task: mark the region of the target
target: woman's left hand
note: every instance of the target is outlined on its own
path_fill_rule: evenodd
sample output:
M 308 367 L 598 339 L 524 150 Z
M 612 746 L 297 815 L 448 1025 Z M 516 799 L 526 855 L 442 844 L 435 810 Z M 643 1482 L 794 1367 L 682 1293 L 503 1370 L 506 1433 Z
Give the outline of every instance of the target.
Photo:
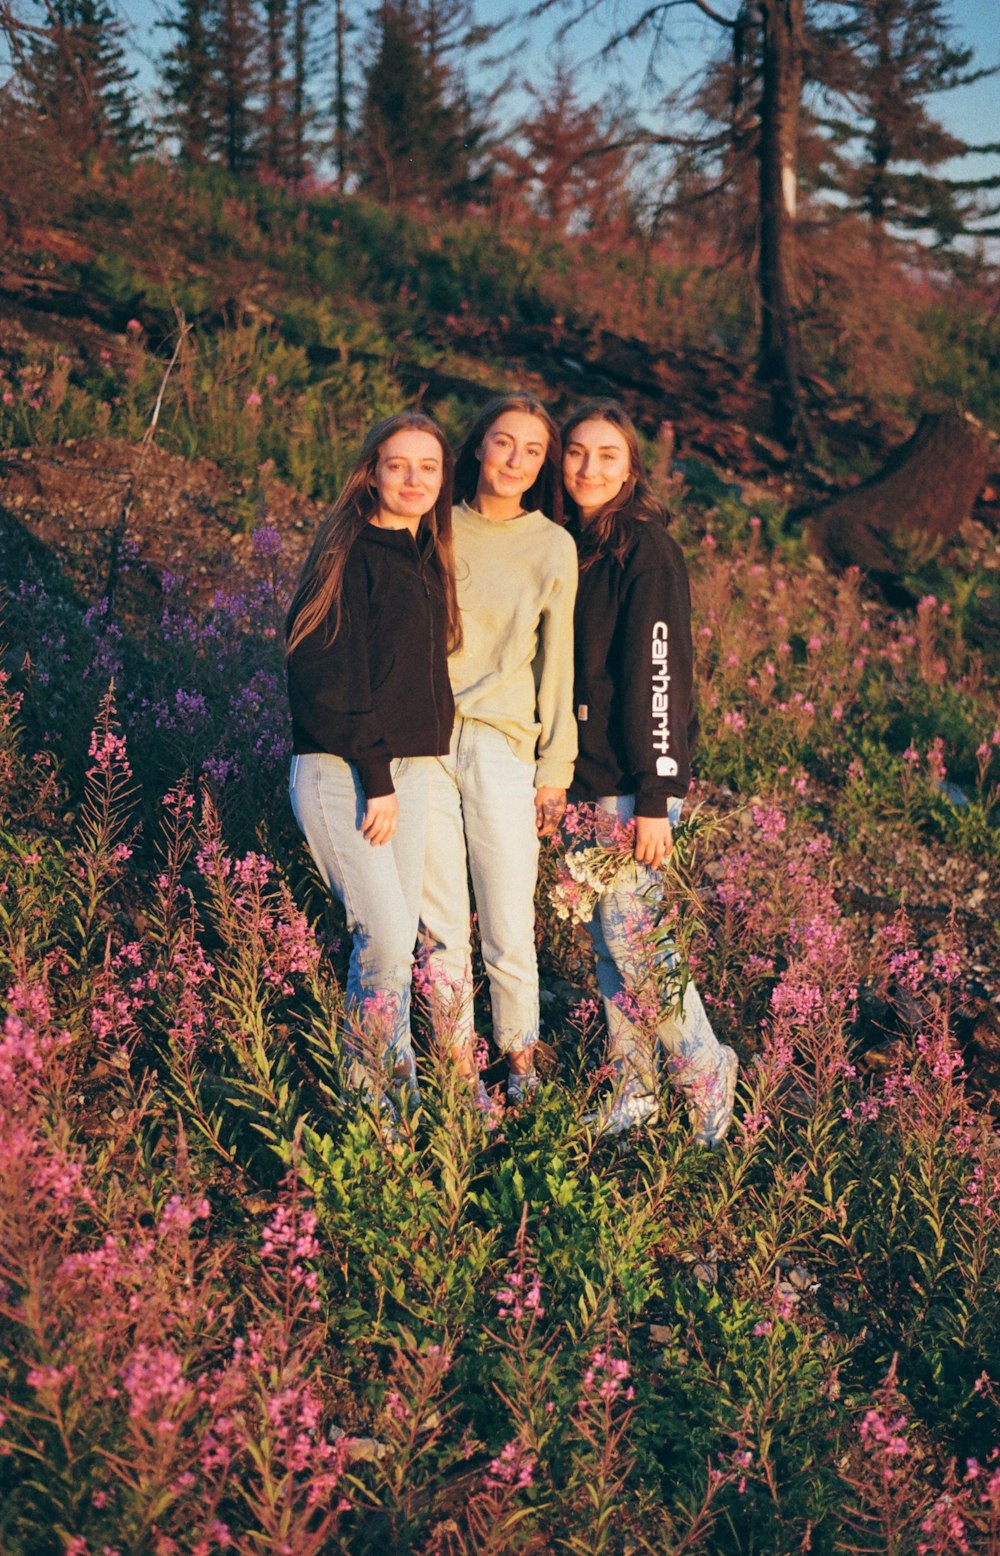
M 554 834 L 566 810 L 566 790 L 543 786 L 535 790 L 536 828 L 539 837 L 545 837 Z
M 668 818 L 660 818 L 639 816 L 635 818 L 635 835 L 634 858 L 637 863 L 646 865 L 654 869 L 659 869 L 670 853 L 673 845 L 672 827 Z

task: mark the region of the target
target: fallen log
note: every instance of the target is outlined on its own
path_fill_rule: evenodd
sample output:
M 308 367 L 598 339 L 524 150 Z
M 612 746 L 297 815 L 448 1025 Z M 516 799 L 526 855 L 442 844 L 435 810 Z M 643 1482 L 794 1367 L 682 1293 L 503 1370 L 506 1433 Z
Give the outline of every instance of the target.
M 805 531 L 809 544 L 827 564 L 838 569 L 856 565 L 878 580 L 893 581 L 935 555 L 969 517 L 976 498 L 984 484 L 993 454 L 988 434 L 971 419 L 954 411 L 925 415 L 911 438 L 894 451 L 882 469 L 870 478 L 815 507 L 805 515 Z

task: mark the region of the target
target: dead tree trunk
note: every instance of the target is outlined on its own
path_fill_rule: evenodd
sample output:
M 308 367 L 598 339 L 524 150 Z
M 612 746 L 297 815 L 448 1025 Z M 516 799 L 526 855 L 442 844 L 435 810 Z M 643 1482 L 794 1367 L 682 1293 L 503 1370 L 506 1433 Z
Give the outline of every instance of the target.
M 762 76 L 758 154 L 760 233 L 758 270 L 761 316 L 757 375 L 771 392 L 773 433 L 790 447 L 807 438 L 799 383 L 800 353 L 796 289 L 796 231 L 798 126 L 802 85 L 804 39 L 803 0 L 758 0 L 762 32 Z
M 960 528 L 984 484 L 992 454 L 989 438 L 978 425 L 955 411 L 925 416 L 912 437 L 895 451 L 879 473 L 818 507 L 807 517 L 806 534 L 814 550 L 832 567 L 858 566 L 881 583 L 894 581 L 935 554 Z

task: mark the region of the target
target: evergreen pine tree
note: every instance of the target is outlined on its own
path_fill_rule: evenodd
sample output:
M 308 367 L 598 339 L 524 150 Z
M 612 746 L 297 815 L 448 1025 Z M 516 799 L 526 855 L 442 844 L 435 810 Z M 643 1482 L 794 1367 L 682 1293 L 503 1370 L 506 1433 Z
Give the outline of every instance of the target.
M 375 54 L 366 73 L 355 159 L 362 188 L 384 202 L 435 199 L 458 202 L 468 199 L 476 185 L 472 156 L 482 131 L 473 125 L 467 97 L 439 56 L 432 60 L 426 50 L 425 17 L 406 0 L 384 0 L 377 15 Z
M 262 111 L 260 161 L 270 172 L 281 175 L 287 171 L 291 86 L 286 69 L 289 0 L 263 0 L 264 103 Z
M 31 107 L 46 121 L 60 145 L 76 158 L 112 153 L 130 155 L 142 148 L 146 133 L 136 120 L 133 82 L 137 73 L 126 65 L 123 43 L 124 29 L 108 0 L 46 0 L 44 22 L 34 34 L 31 49 L 25 58 L 22 84 Z
M 210 159 L 215 133 L 212 49 L 203 0 L 181 0 L 176 14 L 162 24 L 176 34 L 176 41 L 164 57 L 162 75 L 163 91 L 167 105 L 166 124 L 177 136 L 179 160 L 190 165 L 203 165 Z
M 286 173 L 296 182 L 302 180 L 308 172 L 312 141 L 312 132 L 316 117 L 309 90 L 309 83 L 312 65 L 313 19 L 319 0 L 291 0 L 291 13 L 289 46 L 290 68 L 288 114 L 286 132 Z
M 261 32 L 260 21 L 252 0 L 212 0 L 210 14 L 212 33 L 211 45 L 212 115 L 214 145 L 224 165 L 230 172 L 243 173 L 255 166 L 259 158 L 261 75 Z
M 968 231 L 980 213 L 963 192 L 976 187 L 995 187 L 997 180 L 985 180 L 982 186 L 950 179 L 934 171 L 945 162 L 978 149 L 948 131 L 932 113 L 928 101 L 936 94 L 980 79 L 993 71 L 974 68 L 972 49 L 955 46 L 944 0 L 841 0 L 843 18 L 825 34 L 826 49 L 816 53 L 818 66 L 832 92 L 849 105 L 849 114 L 827 121 L 840 149 L 837 183 L 855 209 L 867 216 L 879 238 L 889 229 L 934 231 L 944 243 Z

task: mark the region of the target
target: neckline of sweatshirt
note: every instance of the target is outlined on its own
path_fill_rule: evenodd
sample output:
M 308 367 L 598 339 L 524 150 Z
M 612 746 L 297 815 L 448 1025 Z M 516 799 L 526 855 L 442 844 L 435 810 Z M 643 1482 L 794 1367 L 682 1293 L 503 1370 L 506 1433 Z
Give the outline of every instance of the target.
M 535 509 L 521 513 L 512 518 L 502 520 L 490 519 L 464 501 L 455 508 L 455 515 L 468 522 L 470 527 L 498 537 L 521 534 L 526 529 L 535 526 L 539 520 L 546 524 L 552 523 L 541 510 Z

